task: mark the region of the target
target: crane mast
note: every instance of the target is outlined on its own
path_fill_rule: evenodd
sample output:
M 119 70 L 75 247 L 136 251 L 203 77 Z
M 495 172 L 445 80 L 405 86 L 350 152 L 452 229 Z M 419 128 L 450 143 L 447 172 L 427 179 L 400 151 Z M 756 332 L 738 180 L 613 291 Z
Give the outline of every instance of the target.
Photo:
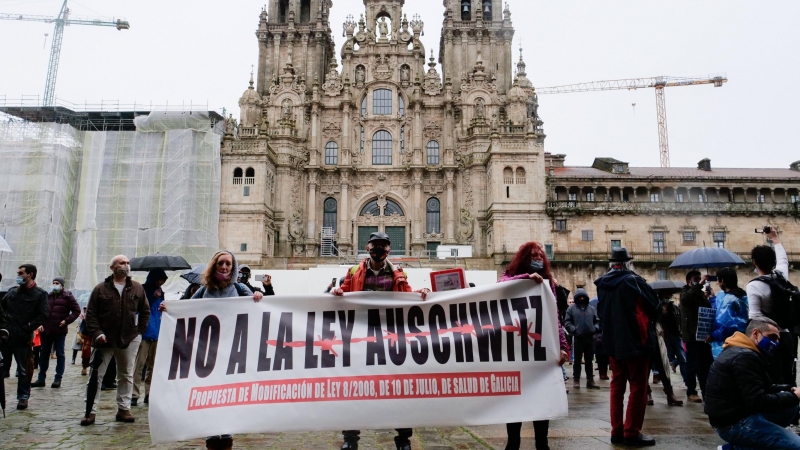
M 43 106 L 53 106 L 55 99 L 55 89 L 60 58 L 63 38 L 64 27 L 68 25 L 84 25 L 114 27 L 118 30 L 126 30 L 130 28 L 129 22 L 122 20 L 106 20 L 90 18 L 69 18 L 70 11 L 67 5 L 67 0 L 64 0 L 60 11 L 57 17 L 34 15 L 27 15 L 0 13 L 0 20 L 36 21 L 37 22 L 54 23 L 54 30 L 49 61 L 44 93 Z
M 627 90 L 643 88 L 654 88 L 656 96 L 656 108 L 658 127 L 660 161 L 661 167 L 670 167 L 670 160 L 667 125 L 667 120 L 664 88 L 668 87 L 712 84 L 716 87 L 720 87 L 729 80 L 723 75 L 716 75 L 703 78 L 683 77 L 670 77 L 664 76 L 645 78 L 638 78 L 598 81 L 550 87 L 536 88 L 537 94 L 556 94 L 616 90 Z

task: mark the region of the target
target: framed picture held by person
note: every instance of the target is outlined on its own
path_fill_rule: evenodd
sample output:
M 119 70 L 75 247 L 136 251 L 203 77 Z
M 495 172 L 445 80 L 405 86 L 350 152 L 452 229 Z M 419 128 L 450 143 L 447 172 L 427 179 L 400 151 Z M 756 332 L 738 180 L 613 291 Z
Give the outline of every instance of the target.
M 431 284 L 433 292 L 440 292 L 467 288 L 466 287 L 465 276 L 463 269 L 459 268 L 454 269 L 450 269 L 442 271 L 432 272 L 430 274 Z

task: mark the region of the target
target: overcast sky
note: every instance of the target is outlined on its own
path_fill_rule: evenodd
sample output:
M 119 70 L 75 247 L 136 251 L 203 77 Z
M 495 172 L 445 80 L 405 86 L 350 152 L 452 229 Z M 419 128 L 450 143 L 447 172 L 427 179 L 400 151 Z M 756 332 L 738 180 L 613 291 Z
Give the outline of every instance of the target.
M 800 1 L 620 1 L 508 0 L 516 30 L 514 48 L 522 42 L 529 77 L 537 87 L 592 81 L 658 76 L 703 76 L 725 72 L 730 80 L 723 88 L 704 86 L 667 88 L 666 99 L 672 166 L 695 166 L 698 160 L 708 156 L 716 167 L 785 167 L 800 158 L 800 148 L 791 134 L 800 120 L 800 91 L 793 86 L 798 77 L 800 46 Z M 61 99 L 77 103 L 117 100 L 123 103 L 199 103 L 213 110 L 238 112 L 237 101 L 248 82 L 251 64 L 257 64 L 257 43 L 254 35 L 263 1 L 237 0 L 226 2 L 206 0 L 70 0 L 72 16 L 121 17 L 130 21 L 130 30 L 74 25 L 65 30 L 56 94 Z M 589 165 L 595 156 L 610 156 L 641 166 L 659 166 L 655 95 L 652 89 L 540 96 L 540 113 L 545 123 L 546 151 L 567 154 L 569 165 Z M 0 102 L 16 103 L 21 95 L 43 95 L 53 26 L 45 23 L 0 21 Z M 428 51 L 438 48 L 443 8 L 440 0 L 407 0 L 404 12 L 410 17 L 419 13 L 426 25 L 423 41 Z M 63 0 L 0 0 L 0 12 L 56 16 Z M 341 33 L 344 16 L 363 12 L 363 0 L 334 0 L 331 23 L 338 52 L 343 40 Z

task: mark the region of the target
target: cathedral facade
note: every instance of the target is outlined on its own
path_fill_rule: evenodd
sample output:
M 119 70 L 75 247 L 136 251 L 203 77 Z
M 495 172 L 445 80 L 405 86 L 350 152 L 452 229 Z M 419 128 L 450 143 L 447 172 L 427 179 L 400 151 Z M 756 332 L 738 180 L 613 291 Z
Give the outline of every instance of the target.
M 475 257 L 495 255 L 535 237 L 548 242 L 552 225 L 546 210 L 547 193 L 543 130 L 535 92 L 527 77 L 521 55 L 514 75 L 511 12 L 497 0 L 446 0 L 438 57 L 443 73 L 438 73 L 434 49 L 425 49 L 420 39 L 425 27 L 417 15 L 409 19 L 402 0 L 364 0 L 364 12 L 357 18 L 349 16 L 343 27 L 344 42 L 337 53 L 329 23 L 330 0 L 271 0 L 261 15 L 256 33 L 259 47 L 258 71 L 240 100 L 240 119 L 228 118 L 222 151 L 221 246 L 237 251 L 243 261 L 258 265 L 270 257 L 315 256 L 332 252 L 325 240 L 333 244 L 333 253 L 344 254 L 362 251 L 371 232 L 382 231 L 392 236 L 393 255 L 423 255 L 441 245 L 469 245 Z

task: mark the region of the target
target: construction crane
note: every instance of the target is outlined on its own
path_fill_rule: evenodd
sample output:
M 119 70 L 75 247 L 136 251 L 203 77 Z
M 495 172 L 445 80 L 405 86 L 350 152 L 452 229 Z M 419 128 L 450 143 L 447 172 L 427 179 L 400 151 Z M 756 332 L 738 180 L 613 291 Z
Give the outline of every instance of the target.
M 55 24 L 51 47 L 51 51 L 48 68 L 43 104 L 43 106 L 53 106 L 55 98 L 55 88 L 63 38 L 64 27 L 70 25 L 87 25 L 96 26 L 113 27 L 119 30 L 126 30 L 130 28 L 129 22 L 118 19 L 106 20 L 91 18 L 84 18 L 80 17 L 70 18 L 70 11 L 67 5 L 67 0 L 64 1 L 59 14 L 57 17 L 34 15 L 25 15 L 4 13 L 0 13 L 0 20 L 10 20 L 42 22 Z
M 702 78 L 658 76 L 660 77 L 626 79 L 590 82 L 568 85 L 539 88 L 535 88 L 537 94 L 555 94 L 598 91 L 649 88 L 655 88 L 660 153 L 661 167 L 670 167 L 670 162 L 664 87 L 668 87 L 712 84 L 716 87 L 720 87 L 729 80 L 724 74 Z

